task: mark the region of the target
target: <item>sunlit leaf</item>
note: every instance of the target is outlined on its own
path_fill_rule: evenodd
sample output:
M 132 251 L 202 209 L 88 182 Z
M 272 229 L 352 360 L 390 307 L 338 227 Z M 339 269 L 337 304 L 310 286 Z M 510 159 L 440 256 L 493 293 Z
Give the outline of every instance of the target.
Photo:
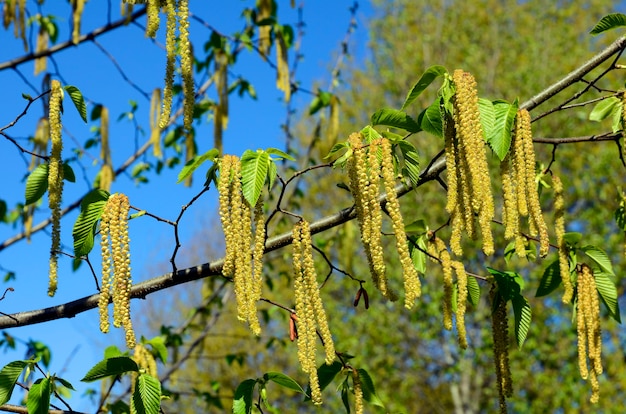
M 607 273 L 612 276 L 615 276 L 610 259 L 605 251 L 595 246 L 591 245 L 586 245 L 580 249 L 597 264 L 603 272 Z
M 404 112 L 399 110 L 388 108 L 384 108 L 375 112 L 371 117 L 370 121 L 372 125 L 381 125 L 399 128 L 411 132 L 418 132 L 421 130 L 416 121 Z
M 288 376 L 284 374 L 277 372 L 269 372 L 264 375 L 264 379 L 267 381 L 271 381 L 281 386 L 303 394 L 306 392 L 302 388 L 295 380 Z
M 443 136 L 443 123 L 440 104 L 440 100 L 436 99 L 429 107 L 422 111 L 418 117 L 417 123 L 418 123 L 421 129 L 435 136 L 442 138 Z
M 493 104 L 495 118 L 493 126 L 487 137 L 487 142 L 502 162 L 509 150 L 511 142 L 511 132 L 518 108 L 517 101 L 512 104 L 510 104 L 504 101 L 495 101 Z
M 29 414 L 47 414 L 50 406 L 50 395 L 52 391 L 50 380 L 47 378 L 38 379 L 34 384 L 32 384 L 28 392 L 27 403 L 26 403 Z
M 616 111 L 621 112 L 621 102 L 618 98 L 614 97 L 610 97 L 603 100 L 596 104 L 593 109 L 589 116 L 589 120 L 599 122 L 609 117 Z
M 619 13 L 612 13 L 603 17 L 594 27 L 589 34 L 596 35 L 605 31 L 613 29 L 619 27 L 626 26 L 626 15 Z
M 207 160 L 214 161 L 219 155 L 219 150 L 214 148 L 201 155 L 197 155 L 187 162 L 180 172 L 178 176 L 177 184 L 183 181 L 188 177 L 201 165 Z
M 259 150 L 255 152 L 248 150 L 244 152 L 241 158 L 242 191 L 245 198 L 252 207 L 255 206 L 261 194 L 268 175 L 270 160 L 269 154 L 265 151 Z
M 86 105 L 82 94 L 78 88 L 74 86 L 68 85 L 63 88 L 69 93 L 70 97 L 76 108 L 79 114 L 85 123 L 87 123 L 87 114 Z
M 96 189 L 87 194 L 81 202 L 81 210 L 77 218 L 73 228 L 74 252 L 76 257 L 81 257 L 86 255 L 92 250 L 96 231 L 97 223 L 101 216 L 105 205 L 110 195 L 107 191 Z
M 479 302 L 480 298 L 480 286 L 477 281 L 476 278 L 468 276 L 467 280 L 468 296 L 468 300 L 473 306 L 477 306 Z
M 439 77 L 444 75 L 447 72 L 444 66 L 435 65 L 430 67 L 424 72 L 420 78 L 412 88 L 408 94 L 401 108 L 403 110 L 416 100 L 427 87 L 435 80 Z
M 144 414 L 157 414 L 160 412 L 161 386 L 159 380 L 147 374 L 140 374 L 137 378 L 134 391 L 131 400 L 131 413 Z
M 602 301 L 605 305 L 611 317 L 620 324 L 621 322 L 621 318 L 618 299 L 618 293 L 614 282 L 608 273 L 594 270 L 594 274 L 596 287 Z
M 248 379 L 240 383 L 235 392 L 233 400 L 233 414 L 250 414 L 252 411 L 252 406 L 253 394 L 254 388 L 257 382 L 253 379 Z
M 99 362 L 93 367 L 91 368 L 81 381 L 86 382 L 92 382 L 106 377 L 119 375 L 128 372 L 138 372 L 138 367 L 136 363 L 132 358 L 125 356 L 120 356 L 106 359 Z
M 521 295 L 517 295 L 512 298 L 512 300 L 515 322 L 515 335 L 518 347 L 521 349 L 529 331 L 532 317 L 530 306 L 527 300 Z
M 0 406 L 8 402 L 11 397 L 14 387 L 23 370 L 29 363 L 29 361 L 18 360 L 11 362 L 3 367 L 0 371 Z
M 368 373 L 365 369 L 357 369 L 363 393 L 363 399 L 373 405 L 380 407 L 384 407 L 382 400 L 377 396 L 374 385 L 372 379 Z
M 48 162 L 37 166 L 29 175 L 26 182 L 25 193 L 25 206 L 36 202 L 46 193 L 48 186 Z

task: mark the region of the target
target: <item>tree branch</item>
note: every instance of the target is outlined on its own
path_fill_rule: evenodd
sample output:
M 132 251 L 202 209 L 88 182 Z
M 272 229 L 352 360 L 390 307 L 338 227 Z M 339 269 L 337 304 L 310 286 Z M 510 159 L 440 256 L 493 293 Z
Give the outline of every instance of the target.
M 12 60 L 0 63 L 0 71 L 11 68 L 15 68 L 19 65 L 38 58 L 52 55 L 67 48 L 75 46 L 86 41 L 92 40 L 101 35 L 135 20 L 142 16 L 147 12 L 145 7 L 131 14 L 130 18 L 124 17 L 119 20 L 96 29 L 91 32 L 80 37 L 78 43 L 74 43 L 70 40 L 56 45 L 46 50 L 36 53 L 31 53 L 24 55 Z

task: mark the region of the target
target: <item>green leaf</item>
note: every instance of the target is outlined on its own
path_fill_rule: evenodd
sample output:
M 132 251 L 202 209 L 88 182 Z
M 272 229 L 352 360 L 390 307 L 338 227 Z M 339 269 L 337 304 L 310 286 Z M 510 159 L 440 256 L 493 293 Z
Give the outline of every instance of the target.
M 614 214 L 614 218 L 616 223 L 621 230 L 626 231 L 626 205 L 622 204 L 615 212 Z M 1 213 L 0 216 L 2 216 Z
M 504 159 L 509 150 L 511 142 L 511 132 L 518 109 L 517 100 L 512 105 L 504 101 L 495 101 L 493 105 L 495 120 L 492 128 L 486 138 L 493 151 L 494 151 L 501 161 Z
M 348 395 L 349 391 L 349 387 L 348 382 L 346 376 L 346 380 L 342 383 L 341 390 L 341 399 L 347 414 L 350 414 L 350 407 Z
M 480 286 L 477 281 L 474 277 L 468 277 L 467 281 L 468 295 L 469 302 L 474 306 L 477 306 L 479 302 L 480 298 Z
M 3 367 L 0 371 L 0 406 L 8 402 L 11 397 L 14 387 L 19 377 L 24 369 L 30 362 L 30 361 L 19 360 L 11 362 Z
M 494 127 L 495 129 L 496 115 L 494 105 L 489 99 L 483 98 L 479 98 L 478 103 L 479 105 L 480 119 L 484 134 L 484 138 L 488 143 L 489 136 L 493 133 Z
M 442 66 L 436 65 L 432 66 L 425 71 L 420 78 L 407 95 L 406 99 L 401 108 L 403 110 L 416 100 L 427 87 L 435 80 L 439 77 L 447 73 L 446 69 Z
M 140 374 L 137 379 L 135 385 L 135 389 L 132 396 L 131 403 L 131 413 L 144 414 L 158 414 L 160 411 L 161 389 L 161 385 L 158 379 L 146 374 Z
M 309 115 L 313 115 L 321 109 L 330 105 L 331 100 L 333 95 L 329 92 L 319 91 L 317 96 L 313 99 L 309 107 Z
M 94 245 L 94 240 L 96 231 L 97 223 L 101 216 L 105 205 L 110 195 L 107 191 L 96 189 L 86 195 L 81 202 L 81 209 L 73 228 L 74 251 L 76 257 L 81 257 L 87 255 L 92 249 Z
M 63 171 L 63 179 L 69 182 L 74 183 L 76 180 L 74 172 L 70 165 L 64 162 L 62 165 Z
M 442 138 L 443 136 L 443 120 L 441 112 L 440 99 L 436 99 L 429 107 L 422 111 L 418 117 L 417 123 L 418 123 L 421 129 L 437 137 Z
M 31 387 L 28 393 L 27 402 L 26 404 L 29 414 L 47 414 L 50 406 L 50 395 L 52 391 L 50 380 L 47 378 L 43 378 L 37 380 Z
M 598 22 L 590 32 L 591 35 L 596 35 L 605 31 L 613 29 L 617 27 L 626 26 L 626 15 L 619 13 L 613 13 L 605 16 Z
M 403 140 L 398 142 L 397 144 L 401 151 L 403 156 L 404 162 L 403 174 L 407 175 L 412 185 L 417 186 L 420 180 L 420 159 L 419 154 L 415 148 L 412 144 L 408 142 Z
M 581 248 L 582 251 L 595 262 L 602 271 L 612 276 L 615 276 L 612 266 L 611 262 L 606 252 L 599 248 L 595 246 L 591 245 L 586 245 Z
M 120 350 L 117 346 L 113 345 L 109 345 L 105 350 L 104 353 L 104 358 L 106 359 L 110 359 L 110 358 L 123 356 L 122 352 Z
M 370 121 L 372 125 L 382 125 L 394 127 L 406 130 L 407 131 L 416 133 L 420 131 L 421 129 L 417 122 L 404 112 L 399 110 L 388 108 L 384 108 L 375 112 L 371 117 Z
M 384 405 L 376 393 L 373 381 L 368 373 L 365 369 L 357 369 L 362 388 L 364 400 L 368 402 L 373 405 L 380 407 L 384 407 Z
M 295 161 L 295 160 L 292 156 L 281 150 L 276 148 L 267 148 L 266 152 L 271 155 L 275 155 L 280 159 L 286 159 L 291 161 Z
M 241 157 L 242 190 L 245 198 L 252 207 L 255 206 L 262 192 L 263 186 L 267 178 L 268 174 L 270 159 L 269 155 L 266 151 L 258 150 L 254 152 L 247 149 Z
M 149 340 L 145 343 L 151 345 L 153 349 L 156 353 L 159 358 L 163 363 L 167 363 L 167 357 L 168 353 L 167 348 L 165 344 L 166 340 L 165 336 L 157 336 Z
M 48 162 L 37 166 L 29 175 L 26 182 L 25 195 L 25 206 L 36 202 L 44 195 L 48 188 Z
M 519 349 L 521 349 L 529 331 L 532 315 L 530 306 L 527 300 L 521 295 L 516 295 L 512 298 L 512 302 L 515 320 L 515 335 L 517 343 Z
M 582 239 L 582 234 L 577 232 L 567 232 L 563 235 L 563 239 L 569 247 L 576 247 L 576 246 Z
M 360 132 L 363 137 L 368 144 L 377 139 L 383 138 L 382 137 L 382 136 L 379 132 L 374 129 L 372 125 L 366 125 Z
M 594 274 L 596 287 L 602 301 L 606 307 L 611 317 L 620 324 L 621 322 L 621 318 L 620 314 L 617 289 L 609 274 L 605 272 L 594 270 Z
M 612 96 L 599 102 L 599 103 L 595 105 L 592 111 L 589 116 L 589 120 L 599 122 L 609 117 L 616 111 L 621 112 L 621 102 L 617 97 Z
M 317 371 L 318 375 L 320 388 L 322 391 L 332 382 L 336 375 L 340 372 L 342 368 L 342 364 L 338 361 L 334 361 L 333 363 L 329 365 L 323 364 L 319 367 Z
M 78 88 L 74 86 L 68 85 L 63 88 L 69 93 L 70 97 L 76 108 L 79 114 L 85 123 L 87 123 L 87 111 L 85 102 L 81 92 Z
M 219 155 L 219 150 L 214 148 L 201 155 L 197 155 L 187 162 L 179 173 L 177 183 L 184 181 L 188 177 L 201 165 L 207 160 L 214 161 Z
M 121 356 L 117 357 L 114 357 L 102 360 L 93 367 L 92 367 L 81 381 L 86 382 L 92 382 L 107 377 L 120 375 L 129 372 L 138 372 L 138 367 L 135 361 L 131 358 L 127 356 Z
M 59 382 L 62 386 L 71 390 L 75 390 L 71 383 L 68 381 L 64 379 L 56 377 L 53 377 L 53 381 L 55 382 Z
M 254 387 L 256 386 L 257 381 L 253 379 L 248 379 L 240 383 L 235 392 L 233 403 L 233 414 L 250 414 L 252 410 L 252 404 Z
M 560 274 L 560 269 L 559 260 L 555 260 L 546 268 L 542 277 L 538 288 L 535 294 L 536 297 L 540 297 L 545 296 L 549 294 L 555 290 L 562 282 Z
M 281 373 L 277 372 L 269 372 L 264 375 L 264 379 L 267 381 L 271 381 L 281 386 L 292 390 L 298 392 L 305 394 L 304 389 L 294 380 L 290 377 Z

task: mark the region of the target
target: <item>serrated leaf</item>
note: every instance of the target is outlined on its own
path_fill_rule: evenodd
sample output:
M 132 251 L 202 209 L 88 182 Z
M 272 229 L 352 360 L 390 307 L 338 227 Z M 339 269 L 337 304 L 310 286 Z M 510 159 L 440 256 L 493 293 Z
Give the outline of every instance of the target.
M 269 168 L 270 158 L 268 153 L 259 149 L 255 152 L 248 150 L 244 152 L 241 158 L 242 191 L 245 198 L 251 206 L 255 206 L 262 192 L 264 184 L 267 178 Z
M 478 102 L 480 115 L 480 119 L 484 134 L 485 134 L 485 139 L 488 143 L 488 138 L 493 132 L 495 125 L 496 116 L 494 107 L 493 102 L 488 99 L 484 98 L 479 98 Z
M 119 356 L 102 360 L 89 370 L 88 372 L 81 381 L 86 382 L 92 382 L 107 377 L 120 375 L 127 372 L 138 372 L 138 367 L 135 361 L 131 358 L 127 356 Z
M 596 287 L 602 301 L 605 305 L 611 317 L 620 324 L 621 322 L 621 317 L 619 309 L 618 295 L 616 287 L 609 274 L 601 271 L 594 271 Z
M 389 108 L 384 108 L 377 111 L 371 116 L 370 121 L 372 125 L 381 125 L 394 127 L 406 130 L 406 131 L 415 133 L 420 131 L 421 129 L 417 122 L 403 111 Z
M 105 205 L 110 195 L 107 191 L 96 189 L 86 195 L 81 202 L 81 210 L 77 218 L 73 228 L 74 252 L 76 257 L 81 257 L 86 255 L 92 250 L 96 231 L 97 223 L 101 216 Z
M 508 152 L 511 144 L 511 130 L 518 110 L 517 101 L 512 104 L 502 101 L 495 101 L 493 105 L 495 117 L 494 123 L 489 135 L 487 135 L 487 141 L 500 160 L 502 161 Z
M 545 270 L 540 281 L 540 283 L 535 294 L 535 297 L 540 297 L 548 295 L 552 292 L 560 285 L 562 281 L 560 273 L 560 268 L 559 261 L 555 259 Z
M 440 99 L 436 99 L 429 107 L 422 111 L 418 117 L 417 123 L 418 123 L 421 129 L 435 136 L 442 138 L 443 136 L 443 123 L 440 103 Z
M 512 298 L 512 302 L 515 320 L 515 335 L 517 343 L 519 349 L 521 349 L 526 338 L 529 330 L 532 317 L 530 305 L 526 299 L 521 295 L 516 295 Z
M 593 109 L 589 116 L 589 120 L 599 122 L 611 116 L 613 112 L 621 110 L 618 104 L 622 102 L 615 97 L 610 97 L 603 100 L 596 104 Z
M 275 155 L 279 157 L 279 159 L 286 159 L 291 161 L 295 161 L 295 160 L 292 156 L 281 150 L 276 148 L 267 148 L 266 152 L 271 155 Z
M 586 245 L 580 249 L 597 264 L 603 272 L 607 273 L 612 276 L 615 276 L 610 259 L 605 251 L 595 246 L 591 245 Z
M 135 389 L 132 396 L 131 403 L 131 413 L 142 414 L 157 414 L 160 412 L 161 386 L 159 380 L 147 374 L 139 374 L 135 383 Z
M 46 193 L 48 186 L 48 162 L 37 166 L 29 175 L 26 182 L 25 195 L 25 206 L 36 202 Z
M 363 393 L 363 399 L 373 405 L 380 407 L 384 407 L 384 405 L 376 393 L 373 381 L 368 373 L 365 369 L 357 369 Z
M 267 381 L 271 381 L 281 386 L 292 390 L 298 392 L 305 394 L 304 389 L 294 380 L 290 377 L 281 373 L 277 372 L 269 372 L 264 375 L 264 379 Z
M 167 348 L 165 344 L 165 336 L 157 336 L 145 342 L 150 345 L 151 345 L 153 349 L 156 353 L 159 358 L 163 363 L 167 363 L 167 357 L 168 353 Z
M 424 246 L 419 245 L 423 243 L 423 237 L 410 236 L 409 239 L 412 241 L 409 245 L 409 253 L 415 268 L 419 273 L 424 274 L 426 270 L 426 255 L 423 250 L 418 249 L 415 245 L 417 244 L 420 248 Z
M 626 26 L 626 15 L 619 13 L 612 13 L 603 17 L 594 27 L 589 34 L 596 35 L 605 31 L 613 29 L 622 26 Z
M 52 391 L 50 380 L 47 378 L 43 378 L 36 381 L 31 387 L 28 393 L 27 402 L 26 404 L 29 414 L 47 414 L 50 406 L 50 395 Z
M 3 367 L 0 371 L 0 406 L 8 402 L 11 397 L 14 387 L 19 377 L 24 369 L 29 363 L 29 361 L 18 360 L 11 362 Z
M 412 88 L 408 94 L 401 108 L 403 110 L 416 100 L 427 87 L 435 80 L 439 77 L 447 73 L 445 67 L 439 65 L 435 65 L 430 67 L 424 72 L 420 78 Z
M 118 357 L 123 355 L 119 348 L 115 345 L 111 345 L 106 348 L 104 352 L 104 357 L 105 359 L 109 359 L 114 357 Z
M 201 165 L 208 160 L 214 161 L 219 155 L 219 150 L 214 148 L 201 155 L 197 155 L 187 162 L 181 170 L 178 176 L 177 184 L 183 181 L 188 177 Z
M 85 102 L 82 94 L 78 88 L 74 86 L 68 85 L 63 88 L 69 93 L 70 97 L 76 108 L 79 114 L 85 123 L 87 123 L 87 111 Z
M 62 386 L 71 390 L 75 390 L 71 383 L 68 381 L 64 379 L 56 377 L 54 377 L 54 381 L 58 381 Z
M 360 132 L 363 137 L 368 144 L 377 139 L 383 138 L 382 137 L 382 136 L 379 132 L 374 129 L 372 125 L 366 125 Z
M 404 141 L 399 141 L 397 145 L 400 149 L 402 153 L 404 161 L 404 169 L 409 178 L 410 182 L 415 186 L 419 183 L 420 177 L 420 161 L 419 154 L 415 148 L 411 143 Z
M 480 286 L 477 281 L 474 277 L 468 277 L 467 281 L 468 295 L 468 300 L 473 306 L 477 306 L 479 302 L 480 298 Z
M 254 388 L 257 382 L 253 379 L 248 379 L 240 383 L 235 392 L 233 403 L 233 414 L 250 414 L 252 410 L 252 406 L 253 394 Z
M 348 144 L 345 142 L 341 142 L 334 145 L 329 152 L 323 159 L 327 159 L 331 158 L 338 152 L 349 148 Z

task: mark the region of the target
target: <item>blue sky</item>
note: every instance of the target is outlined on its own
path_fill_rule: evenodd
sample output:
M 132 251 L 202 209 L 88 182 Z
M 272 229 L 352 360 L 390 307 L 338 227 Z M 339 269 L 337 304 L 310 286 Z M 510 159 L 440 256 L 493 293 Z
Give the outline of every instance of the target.
M 130 109 L 130 99 L 138 103 L 137 122 L 147 128 L 149 102 L 123 80 L 111 61 L 93 44 L 88 42 L 55 55 L 56 66 L 49 60 L 47 69 L 64 83 L 77 86 L 88 101 L 88 115 L 96 102 L 109 107 L 111 120 L 110 131 L 114 167 L 121 164 L 148 138 L 137 134 L 133 124 L 126 119 L 116 122 L 118 115 Z M 14 288 L 0 304 L 0 312 L 10 313 L 52 306 L 95 293 L 94 280 L 84 265 L 76 274 L 71 271 L 71 260 L 63 257 L 60 262 L 59 291 L 53 299 L 47 296 L 47 284 L 49 241 L 48 230 L 34 234 L 30 243 L 21 241 L 0 252 L 0 278 L 8 271 L 16 272 L 16 279 L 7 283 L 0 282 L 0 289 Z M 233 70 L 255 85 L 259 100 L 231 96 L 229 124 L 224 136 L 225 152 L 239 154 L 248 148 L 284 147 L 285 141 L 280 125 L 285 119 L 286 111 L 281 92 L 275 89 L 275 74 L 257 55 L 244 53 Z M 74 410 L 90 410 L 89 401 L 78 398 L 85 386 L 78 381 L 90 366 L 101 359 L 104 348 L 112 343 L 121 344 L 120 331 L 105 335 L 99 332 L 97 311 L 93 310 L 69 319 L 9 330 L 10 334 L 22 340 L 38 339 L 52 347 L 53 357 L 49 370 L 72 382 L 79 391 L 70 401 Z M 329 80 L 328 70 L 338 53 L 350 19 L 349 9 L 353 1 L 323 1 L 305 2 L 303 19 L 306 24 L 302 47 L 305 59 L 298 63 L 297 79 L 305 89 L 313 90 L 315 82 L 326 88 Z M 97 41 L 116 59 L 128 77 L 147 93 L 162 85 L 164 69 L 163 30 L 159 31 L 156 44 L 145 38 L 141 28 L 131 25 L 98 37 Z M 201 190 L 203 170 L 198 174 L 192 188 L 175 185 L 179 167 L 158 176 L 149 173 L 150 184 L 137 186 L 129 176 L 120 176 L 111 191 L 127 193 L 132 205 L 171 220 L 175 219 L 181 207 Z M 158 275 L 153 272 L 170 257 L 173 246 L 171 227 L 146 217 L 131 222 L 133 279 L 137 282 Z M 0 136 L 0 176 L 2 180 L 0 199 L 5 200 L 10 209 L 23 199 L 24 183 L 30 156 L 24 155 L 9 141 Z M 212 1 L 191 1 L 191 10 L 223 33 L 230 34 L 244 26 L 239 14 L 244 7 L 254 7 L 254 1 Z M 15 70 L 0 71 L 0 82 L 3 86 L 0 104 L 0 127 L 9 124 L 27 104 L 20 94 L 38 95 Z M 214 215 L 216 200 L 215 193 L 205 196 L 188 211 L 181 225 L 182 256 L 201 223 Z M 65 147 L 64 158 L 72 158 L 73 139 L 81 144 L 94 135 L 91 129 L 95 123 L 82 123 L 70 100 L 66 98 L 63 118 Z M 84 156 L 72 165 L 77 176 L 76 184 L 65 184 L 64 205 L 76 200 L 87 191 L 98 169 L 89 156 Z M 29 150 L 28 137 L 33 135 L 38 120 L 42 115 L 42 105 L 37 101 L 16 126 L 4 131 Z M 360 2 L 357 14 L 359 26 L 351 38 L 351 52 L 358 60 L 364 56 L 367 42 L 365 20 L 372 12 L 368 3 Z M 59 30 L 59 43 L 68 40 L 71 16 L 67 2 L 47 1 L 40 13 L 55 15 Z M 81 33 L 86 33 L 106 23 L 108 2 L 93 1 L 86 4 Z M 13 39 L 12 29 L 0 32 L 0 64 L 24 53 L 20 40 Z M 205 122 L 197 128 L 198 153 L 202 153 L 212 147 L 212 124 Z M 78 212 L 66 215 L 62 223 L 62 241 L 65 251 L 72 252 L 71 228 Z M 196 22 L 191 23 L 192 40 L 198 52 L 210 35 L 210 31 Z M 287 1 L 279 1 L 279 21 L 296 26 L 298 15 Z M 16 67 L 36 88 L 40 88 L 43 75 L 33 76 L 33 61 Z M 0 353 L 0 366 L 23 357 L 24 348 L 18 346 L 18 352 Z M 1 224 L 0 243 L 21 230 L 20 226 Z M 306 94 L 296 94 L 294 102 L 296 108 L 305 109 L 312 97 Z M 35 224 L 48 217 L 47 196 L 44 205 L 35 216 Z M 111 20 L 118 20 L 120 11 L 117 2 L 112 2 Z M 100 257 L 91 253 L 92 261 L 98 270 Z M 29 10 L 36 11 L 35 1 L 28 1 Z M 140 304 L 134 302 L 133 311 L 140 309 Z M 91 150 L 97 159 L 98 150 Z

